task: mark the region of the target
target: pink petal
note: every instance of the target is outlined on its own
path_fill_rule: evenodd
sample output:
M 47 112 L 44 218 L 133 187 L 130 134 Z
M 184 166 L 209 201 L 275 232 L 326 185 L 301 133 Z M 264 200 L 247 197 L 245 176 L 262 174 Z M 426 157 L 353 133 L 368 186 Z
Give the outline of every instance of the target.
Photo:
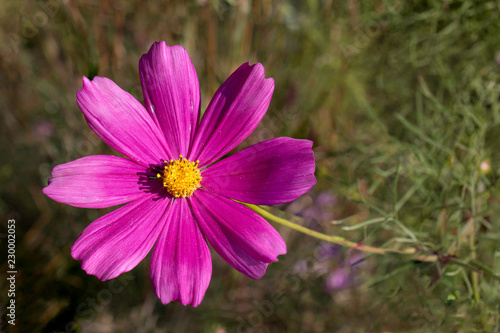
M 74 259 L 82 261 L 82 268 L 89 274 L 97 276 L 102 281 L 114 278 L 125 272 L 130 271 L 146 256 L 153 246 L 163 226 L 162 218 L 171 202 L 171 198 L 159 198 L 155 196 L 148 196 L 132 202 L 96 220 L 87 227 L 72 247 L 71 253 Z
M 286 244 L 276 230 L 260 216 L 249 208 L 217 194 L 199 188 L 190 199 L 194 214 L 203 233 L 217 253 L 237 270 L 255 279 L 261 278 L 264 274 L 269 263 L 277 261 L 277 256 L 286 253 Z
M 246 138 L 258 125 L 268 108 L 274 88 L 274 82 L 272 78 L 265 79 L 264 67 L 259 63 L 251 66 L 247 63 L 239 67 L 222 85 L 215 94 L 208 107 L 202 119 L 194 140 L 188 159 L 193 160 L 200 160 L 201 167 L 211 164 L 234 148 Z
M 157 295 L 164 305 L 172 301 L 178 301 L 184 305 L 197 306 L 202 300 L 210 281 L 212 270 L 210 250 L 194 218 L 186 199 L 176 199 L 169 212 L 165 217 L 164 227 L 152 254 L 150 273 L 153 286 Z
M 83 77 L 83 88 L 77 92 L 77 103 L 84 114 L 89 125 L 96 134 L 107 144 L 118 152 L 136 162 L 145 166 L 152 164 L 158 164 L 169 157 L 166 152 L 166 141 L 158 127 L 141 104 L 131 95 L 120 88 L 111 80 L 101 77 L 96 77 L 91 81 Z
M 140 76 L 146 108 L 150 114 L 157 122 L 168 139 L 170 157 L 176 159 L 180 154 L 187 156 L 189 145 L 194 134 L 199 117 L 200 105 L 199 83 L 195 69 L 191 62 L 187 51 L 181 46 L 168 47 L 164 41 L 154 43 L 147 54 L 143 55 L 139 64 Z
M 202 186 L 214 192 L 239 201 L 255 204 L 269 205 L 283 203 L 292 201 L 309 190 L 317 182 L 314 176 L 315 164 L 311 141 L 280 137 L 256 144 L 220 161 L 202 171 Z
M 43 193 L 55 201 L 77 207 L 92 208 L 104 208 L 126 203 L 147 195 L 141 188 L 139 184 L 140 178 L 145 171 L 145 167 L 123 158 L 112 156 L 98 155 L 81 158 L 71 162 L 54 167 L 52 173 L 52 177 L 49 181 L 49 185 L 43 189 Z

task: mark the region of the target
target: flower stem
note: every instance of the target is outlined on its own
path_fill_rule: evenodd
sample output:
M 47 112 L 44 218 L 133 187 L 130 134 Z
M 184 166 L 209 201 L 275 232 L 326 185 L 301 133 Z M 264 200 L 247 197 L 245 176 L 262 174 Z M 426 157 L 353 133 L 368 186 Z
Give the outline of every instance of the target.
M 480 209 L 480 201 L 479 197 L 476 201 L 476 188 L 477 170 L 472 177 L 471 192 L 472 226 L 472 232 L 470 238 L 471 257 L 473 261 L 477 258 L 476 247 L 476 235 L 479 231 L 478 224 L 478 220 L 476 214 L 476 207 Z M 474 298 L 477 304 L 480 300 L 479 285 L 479 275 L 477 271 L 472 271 L 471 274 Z M 481 182 L 479 182 L 477 190 L 482 193 L 481 188 L 482 190 Z
M 434 254 L 430 255 L 426 254 L 416 254 L 414 248 L 409 248 L 402 250 L 387 248 L 379 248 L 370 246 L 366 246 L 346 239 L 342 237 L 328 235 L 315 231 L 293 222 L 279 217 L 273 214 L 259 206 L 237 201 L 251 209 L 263 217 L 315 238 L 336 244 L 353 249 L 370 253 L 379 254 L 395 253 L 399 254 L 410 255 L 408 259 L 425 262 L 436 262 L 440 260 L 438 256 Z M 450 262 L 468 269 L 478 276 L 480 271 L 497 279 L 500 280 L 500 274 L 496 273 L 493 269 L 478 261 L 474 258 L 467 262 L 459 259 L 452 254 L 448 259 Z M 475 297 L 479 296 L 478 291 L 474 290 Z
M 312 230 L 300 225 L 272 214 L 259 206 L 241 202 L 244 205 L 248 207 L 263 217 L 315 238 L 350 248 L 365 252 L 377 254 L 395 253 L 412 255 L 410 259 L 429 262 L 434 262 L 438 260 L 437 255 L 415 255 L 415 249 L 411 248 L 403 250 L 373 247 L 350 241 L 342 237 L 328 235 Z

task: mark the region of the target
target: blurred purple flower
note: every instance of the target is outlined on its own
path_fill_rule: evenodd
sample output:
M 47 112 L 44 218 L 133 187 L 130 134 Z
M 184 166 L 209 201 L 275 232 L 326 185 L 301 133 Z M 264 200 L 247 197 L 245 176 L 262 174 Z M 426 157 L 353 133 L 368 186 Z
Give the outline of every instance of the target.
M 308 272 L 309 270 L 308 264 L 307 260 L 305 260 L 301 259 L 296 262 L 293 268 L 294 273 L 299 274 L 303 274 Z
M 311 219 L 323 221 L 330 221 L 334 219 L 333 207 L 337 204 L 338 200 L 337 196 L 328 191 L 320 192 L 316 197 L 314 192 L 311 190 L 303 197 L 289 205 L 287 209 L 289 211 L 293 214 L 300 216 L 307 220 L 311 220 Z
M 32 135 L 39 138 L 47 138 L 51 136 L 54 132 L 55 127 L 53 123 L 47 120 L 42 120 L 37 122 L 36 122 L 32 128 Z
M 339 256 L 342 252 L 343 247 L 341 245 L 329 243 L 327 242 L 322 242 L 324 243 L 320 243 L 316 250 L 316 256 L 319 261 L 323 261 L 332 259 L 332 257 Z
M 337 268 L 327 275 L 324 281 L 324 288 L 326 292 L 331 293 L 340 290 L 351 288 L 357 285 L 361 282 L 360 271 L 364 265 L 364 262 L 362 262 L 364 258 L 361 254 L 355 254 L 352 259 L 347 259 L 342 263 L 341 267 Z
M 53 200 L 78 207 L 102 208 L 129 203 L 91 223 L 72 247 L 72 257 L 82 261 L 83 270 L 103 280 L 111 279 L 134 268 L 154 246 L 150 268 L 151 280 L 157 295 L 164 304 L 175 301 L 196 306 L 201 302 L 210 280 L 212 271 L 210 251 L 207 242 L 234 268 L 254 279 L 262 277 L 269 263 L 277 261 L 277 256 L 286 253 L 286 245 L 278 232 L 254 211 L 232 200 L 261 205 L 269 205 L 290 202 L 306 192 L 316 183 L 314 172 L 315 166 L 311 141 L 281 137 L 258 143 L 217 162 L 246 138 L 257 126 L 268 108 L 274 88 L 273 78 L 265 79 L 264 66 L 243 64 L 219 87 L 200 122 L 200 99 L 198 78 L 186 50 L 180 46 L 169 47 L 163 42 L 156 42 L 140 60 L 139 69 L 146 108 L 108 78 L 96 77 L 91 81 L 84 76 L 82 89 L 77 94 L 77 101 L 89 125 L 104 142 L 129 159 L 111 156 L 89 156 L 55 167 L 48 186 L 42 191 Z
M 339 268 L 327 276 L 324 283 L 325 287 L 325 290 L 330 293 L 336 290 L 338 290 L 345 289 L 347 285 L 351 282 L 350 275 L 349 271 L 348 273 L 344 268 Z

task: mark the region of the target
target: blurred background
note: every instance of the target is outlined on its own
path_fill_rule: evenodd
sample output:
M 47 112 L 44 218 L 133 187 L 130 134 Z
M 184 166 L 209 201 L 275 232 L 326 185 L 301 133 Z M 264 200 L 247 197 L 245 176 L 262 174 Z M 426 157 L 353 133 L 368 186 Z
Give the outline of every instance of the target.
M 3 277 L 1 283 L 2 329 L 16 332 L 499 332 L 500 216 L 500 148 L 500 7 L 498 1 L 306 0 L 273 1 L 267 0 L 132 1 L 62 0 L 16 1 L 0 0 L 0 106 L 1 110 L 0 181 L 1 250 L 6 253 L 7 219 L 16 219 L 16 327 L 6 324 L 7 284 Z M 216 89 L 238 66 L 247 61 L 262 63 L 276 86 L 269 111 L 256 131 L 237 149 L 281 135 L 314 140 L 317 184 L 311 191 L 290 204 L 268 208 L 272 213 L 326 234 L 339 235 L 362 244 L 397 249 L 413 248 L 421 256 L 435 256 L 431 263 L 400 254 L 374 255 L 329 244 L 275 224 L 287 243 L 289 253 L 270 266 L 265 277 L 255 281 L 235 271 L 214 253 L 214 273 L 203 302 L 196 309 L 173 303 L 163 306 L 154 294 L 149 278 L 149 257 L 131 272 L 104 283 L 84 272 L 70 254 L 72 244 L 91 221 L 110 211 L 69 207 L 52 201 L 41 193 L 55 165 L 93 154 L 116 154 L 90 130 L 74 100 L 83 76 L 106 76 L 142 101 L 137 62 L 156 39 L 185 46 L 198 72 L 203 111 Z M 0 277 L 7 271 L 6 255 L 1 255 Z

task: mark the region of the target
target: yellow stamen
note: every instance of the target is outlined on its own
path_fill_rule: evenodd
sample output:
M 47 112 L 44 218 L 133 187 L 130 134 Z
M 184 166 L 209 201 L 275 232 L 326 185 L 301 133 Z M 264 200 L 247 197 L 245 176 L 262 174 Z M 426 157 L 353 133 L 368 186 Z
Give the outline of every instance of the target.
M 180 197 L 184 198 L 192 195 L 195 190 L 201 186 L 200 183 L 202 179 L 200 171 L 198 168 L 199 161 L 193 162 L 186 159 L 181 155 L 179 155 L 179 160 L 175 160 L 165 161 L 166 164 L 162 173 L 158 173 L 157 177 L 163 179 L 163 185 L 170 194 L 177 198 Z

